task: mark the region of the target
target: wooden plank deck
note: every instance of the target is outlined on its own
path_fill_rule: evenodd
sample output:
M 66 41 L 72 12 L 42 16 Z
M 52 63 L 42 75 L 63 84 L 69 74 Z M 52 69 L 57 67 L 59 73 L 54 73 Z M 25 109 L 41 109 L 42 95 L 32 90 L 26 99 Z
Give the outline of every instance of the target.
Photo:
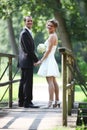
M 17 102 L 13 102 L 13 106 L 10 110 L 7 106 L 7 108 L 0 109 L 0 130 L 54 130 L 55 126 L 56 127 L 58 128 L 55 130 L 61 130 L 62 124 L 62 104 L 60 108 L 50 109 L 46 109 L 42 108 L 43 105 L 44 107 L 48 102 L 49 97 L 48 96 L 48 89 L 47 84 L 34 84 L 33 95 L 33 103 L 37 105 L 40 105 L 41 107 L 41 108 L 35 109 L 19 107 L 18 106 Z M 68 123 L 67 125 L 68 129 L 69 130 L 75 130 L 76 125 L 76 121 L 77 115 L 76 113 L 72 113 L 72 115 L 67 117 Z M 62 103 L 62 88 L 60 86 L 59 91 L 60 91 L 59 98 Z M 64 130 L 66 130 L 65 127 Z
M 36 109 L 26 108 L 21 107 L 21 108 L 17 106 L 17 103 L 14 103 L 12 109 L 5 108 L 0 110 L 0 130 L 2 129 L 3 130 L 8 130 L 6 129 L 13 130 L 52 130 L 56 127 L 58 128 L 62 126 L 62 111 L 61 107 L 59 108 L 52 109 L 54 108 L 47 109 L 41 108 Z M 68 116 L 68 127 L 71 128 L 73 129 L 71 130 L 75 130 L 76 124 L 76 115 L 77 117 L 76 113 L 73 113 L 72 116 Z M 35 104 L 38 104 L 42 106 L 42 104 L 46 105 L 47 102 L 35 102 Z M 57 128 L 56 130 L 58 130 Z

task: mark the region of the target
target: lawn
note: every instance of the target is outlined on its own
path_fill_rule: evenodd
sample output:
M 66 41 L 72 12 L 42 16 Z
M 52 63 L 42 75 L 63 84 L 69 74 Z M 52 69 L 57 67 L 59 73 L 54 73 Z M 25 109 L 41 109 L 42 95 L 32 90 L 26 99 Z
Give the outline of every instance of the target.
M 87 102 L 87 100 L 84 94 L 78 85 L 77 87 L 76 85 L 75 90 L 75 101 L 82 101 L 80 102 L 85 101 Z M 37 76 L 39 75 L 34 75 L 33 82 L 34 80 L 34 87 L 35 85 L 37 90 L 38 89 L 39 91 L 39 86 L 46 84 L 47 84 L 46 79 L 42 77 Z M 3 99 L 3 101 L 7 101 L 8 97 L 8 86 L 3 86 L 5 87 L 0 87 L 0 101 L 2 97 L 6 90 L 7 88 L 7 91 Z M 18 91 L 19 83 L 14 83 L 13 86 L 13 100 L 17 100 L 18 98 Z M 56 80 L 58 81 L 60 87 L 62 87 L 61 82 L 61 78 Z M 18 79 L 21 77 L 17 76 L 16 79 L 18 78 Z M 3 80 L 4 81 L 8 80 L 7 79 L 7 78 Z
M 68 127 L 59 126 L 51 130 L 87 130 L 87 129 L 86 129 L 83 127 L 72 128 Z
M 78 85 L 77 87 L 76 85 L 75 90 L 75 101 L 78 101 L 76 102 L 80 101 L 81 102 L 86 101 L 87 103 L 87 100 L 84 94 Z M 33 79 L 34 83 L 34 88 L 36 85 L 36 89 L 40 90 L 39 89 L 40 86 L 41 88 L 41 85 L 47 84 L 46 79 L 38 76 L 36 75 L 35 74 Z M 4 86 L 6 87 L 0 87 L 0 101 L 2 97 L 6 90 L 7 88 L 7 91 L 2 101 L 5 102 L 9 101 L 8 100 L 9 95 L 8 97 L 9 90 L 8 92 L 8 86 Z M 16 101 L 18 100 L 18 91 L 19 83 L 14 83 L 13 86 L 13 100 Z M 59 126 L 53 129 L 54 130 L 83 130 L 80 128 L 73 128 L 67 127 Z M 62 78 L 58 79 L 57 80 L 60 85 L 60 87 L 62 87 L 61 83 L 61 79 Z M 19 80 L 19 76 L 17 78 L 16 76 L 16 80 L 18 78 Z M 6 79 L 2 80 L 5 81 L 6 81 Z M 0 106 L 1 108 L 1 104 Z
M 57 126 L 59 127 L 52 129 L 55 130 L 75 130 L 75 128 L 65 127 L 61 126 Z

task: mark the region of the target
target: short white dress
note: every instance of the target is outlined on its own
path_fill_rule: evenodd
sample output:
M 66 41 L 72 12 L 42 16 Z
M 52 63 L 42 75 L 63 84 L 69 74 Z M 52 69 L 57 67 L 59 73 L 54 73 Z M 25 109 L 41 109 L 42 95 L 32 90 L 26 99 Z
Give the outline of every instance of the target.
M 41 64 L 37 74 L 44 77 L 54 76 L 55 77 L 59 77 L 60 75 L 60 74 L 59 70 L 58 65 L 55 58 L 55 52 L 57 47 L 55 44 L 52 48 L 52 49 L 47 58 L 45 59 L 44 60 Z M 44 43 L 46 46 L 46 50 L 47 52 L 48 48 L 49 43 L 47 39 L 45 43 Z

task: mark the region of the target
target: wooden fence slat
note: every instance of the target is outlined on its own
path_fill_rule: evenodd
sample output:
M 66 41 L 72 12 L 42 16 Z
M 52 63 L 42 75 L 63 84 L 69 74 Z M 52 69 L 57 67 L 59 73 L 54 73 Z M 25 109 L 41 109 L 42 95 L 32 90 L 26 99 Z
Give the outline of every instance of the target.
M 16 80 L 9 81 L 2 83 L 0 83 L 0 87 L 2 87 L 10 84 L 11 83 L 15 83 L 20 81 L 20 79 L 18 79 Z
M 67 78 L 67 74 L 66 61 L 66 54 L 63 55 L 62 53 L 62 70 L 63 82 L 62 80 L 63 84 L 63 115 L 62 120 L 63 126 L 67 126 L 67 107 L 66 96 L 66 92 Z

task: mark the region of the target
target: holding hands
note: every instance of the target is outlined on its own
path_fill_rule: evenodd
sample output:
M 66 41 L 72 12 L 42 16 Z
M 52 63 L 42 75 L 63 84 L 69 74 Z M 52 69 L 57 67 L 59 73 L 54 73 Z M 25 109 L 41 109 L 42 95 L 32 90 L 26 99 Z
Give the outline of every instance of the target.
M 35 61 L 34 66 L 36 66 L 42 63 L 42 60 L 40 60 L 36 62 Z

